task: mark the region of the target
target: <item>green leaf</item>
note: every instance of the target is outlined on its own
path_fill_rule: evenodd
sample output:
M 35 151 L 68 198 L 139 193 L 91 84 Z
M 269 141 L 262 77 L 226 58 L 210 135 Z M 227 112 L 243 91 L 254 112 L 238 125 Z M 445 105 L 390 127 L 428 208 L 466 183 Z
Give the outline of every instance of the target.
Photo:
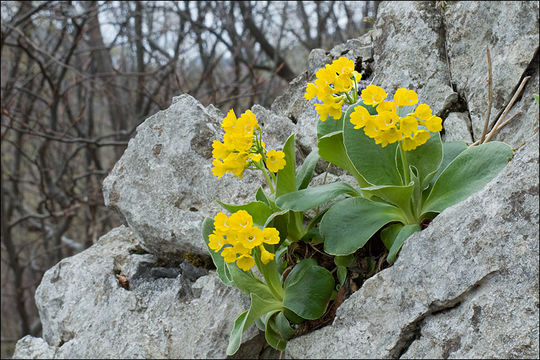
M 281 300 L 283 295 L 283 289 L 281 285 L 281 281 L 278 270 L 276 261 L 270 261 L 266 264 L 263 263 L 260 258 L 260 249 L 256 247 L 253 251 L 254 258 L 258 269 L 259 269 L 263 276 L 269 288 L 273 293 L 276 298 Z
M 265 334 L 265 338 L 268 344 L 275 349 L 279 351 L 284 351 L 287 345 L 287 341 L 281 337 L 278 327 L 276 323 L 277 311 L 271 314 L 268 319 L 266 323 Z
M 285 159 L 286 163 L 284 168 L 278 171 L 277 176 L 277 181 L 275 197 L 277 198 L 282 195 L 296 190 L 296 178 L 295 171 L 296 167 L 295 146 L 294 134 L 292 134 L 287 140 L 283 148 L 283 152 L 285 153 Z
M 298 170 L 296 176 L 296 189 L 299 190 L 306 188 L 309 184 L 312 178 L 314 170 L 316 166 L 319 159 L 319 155 L 317 149 L 311 151 L 311 153 L 305 158 L 303 163 Z
M 430 139 L 424 144 L 411 151 L 405 151 L 408 164 L 415 167 L 418 171 L 417 175 L 420 180 L 421 189 L 424 190 L 429 186 L 431 180 L 441 166 L 443 157 L 443 149 L 441 139 L 439 133 L 430 133 L 431 135 Z
M 408 186 L 393 185 L 371 186 L 372 187 L 361 188 L 362 193 L 366 198 L 366 195 L 370 196 L 376 196 L 388 202 L 397 206 L 405 211 L 409 205 L 409 204 L 414 186 L 414 183 L 411 182 Z
M 444 171 L 450 162 L 454 160 L 459 154 L 468 148 L 466 143 L 462 141 L 455 141 L 451 142 L 447 142 L 443 143 L 443 158 L 440 166 L 437 172 L 431 180 L 431 185 L 433 185 L 438 178 L 440 174 Z
M 326 309 L 326 305 L 330 298 L 334 284 L 334 279 L 330 272 L 326 269 L 318 265 L 314 259 L 304 259 L 294 267 L 287 277 L 284 284 L 284 291 L 283 306 L 303 318 L 312 320 L 321 317 Z
M 289 209 L 297 211 L 305 211 L 309 209 L 314 208 L 328 201 L 329 201 L 342 194 L 348 194 L 352 196 L 358 196 L 361 194 L 347 183 L 339 182 L 332 183 L 309 188 L 286 194 L 276 199 L 276 205 L 283 209 Z
M 255 197 L 257 201 L 262 202 L 267 205 L 270 206 L 270 201 L 268 197 L 261 186 L 260 186 L 257 191 Z
M 500 142 L 489 142 L 484 144 L 472 147 L 460 153 L 446 168 L 439 176 L 423 206 L 422 213 L 435 212 L 440 212 L 449 207 L 465 199 L 472 194 L 480 190 L 501 171 L 512 157 L 512 151 L 509 145 Z
M 337 256 L 334 259 L 334 263 L 338 266 L 347 267 L 351 265 L 353 263 L 354 259 L 354 255 L 353 254 L 349 254 L 351 255 Z
M 347 155 L 357 171 L 364 179 L 372 185 L 401 185 L 401 177 L 395 165 L 395 155 L 397 143 L 390 144 L 383 148 L 381 145 L 375 143 L 374 139 L 370 138 L 366 136 L 363 129 L 354 129 L 354 125 L 350 121 L 350 114 L 356 106 L 363 106 L 361 101 L 349 108 L 344 119 L 343 140 Z
M 347 267 L 343 266 L 338 266 L 337 269 L 337 275 L 340 287 L 341 286 L 343 286 L 347 276 Z
M 329 116 L 326 121 L 318 121 L 317 126 L 317 139 L 319 139 L 331 133 L 333 133 L 337 131 L 342 131 L 343 129 L 343 119 L 344 115 L 343 113 L 340 119 L 333 119 L 335 118 Z
M 403 227 L 404 225 L 400 223 L 394 223 L 396 224 L 391 224 L 387 226 L 382 230 L 381 231 L 380 236 L 383 243 L 387 250 L 390 250 L 395 240 L 395 239 Z
M 251 300 L 251 306 L 249 310 L 243 313 L 237 318 L 229 339 L 229 344 L 227 348 L 227 355 L 233 355 L 237 351 L 241 344 L 242 336 L 243 332 L 249 328 L 259 317 L 271 311 L 281 310 L 281 303 L 273 299 L 268 299 L 262 298 L 255 294 L 250 294 Z
M 233 286 L 233 284 L 229 274 L 223 258 L 218 251 L 216 252 L 208 247 L 209 239 L 209 235 L 213 233 L 214 229 L 213 219 L 207 217 L 203 220 L 202 227 L 202 232 L 203 238 L 217 271 L 218 276 L 222 282 L 228 286 Z
M 318 140 L 318 151 L 320 156 L 325 160 L 347 171 L 354 176 L 358 183 L 362 186 L 370 186 L 367 182 L 358 172 L 347 155 L 343 141 L 343 131 L 338 131 L 325 135 Z
M 289 321 L 282 312 L 278 312 L 275 318 L 275 322 L 277 326 L 277 328 L 280 334 L 283 339 L 288 340 L 294 336 L 295 332 L 295 331 L 290 325 Z
M 394 221 L 405 222 L 400 209 L 394 206 L 380 202 L 375 202 L 363 198 L 355 197 L 340 201 L 332 206 L 325 215 L 320 224 L 320 230 L 322 235 L 325 239 L 325 251 L 332 255 L 347 255 L 353 253 L 364 245 L 374 233 L 387 223 Z
M 412 225 L 407 225 L 403 226 L 395 238 L 391 247 L 389 250 L 389 253 L 387 257 L 387 263 L 392 264 L 395 260 L 397 255 L 404 243 L 412 234 L 421 230 L 420 226 L 417 223 Z
M 243 205 L 237 205 L 224 203 L 218 200 L 216 201 L 224 208 L 232 213 L 234 213 L 240 210 L 244 210 L 248 212 L 252 216 L 254 224 L 261 226 L 265 224 L 267 219 L 273 214 L 272 210 L 264 203 L 259 201 L 251 202 L 247 204 Z
M 229 271 L 232 281 L 237 288 L 241 291 L 247 294 L 255 294 L 262 298 L 269 299 L 275 299 L 275 297 L 267 285 L 258 278 L 250 271 L 244 271 L 238 268 L 235 263 L 225 263 L 225 265 Z

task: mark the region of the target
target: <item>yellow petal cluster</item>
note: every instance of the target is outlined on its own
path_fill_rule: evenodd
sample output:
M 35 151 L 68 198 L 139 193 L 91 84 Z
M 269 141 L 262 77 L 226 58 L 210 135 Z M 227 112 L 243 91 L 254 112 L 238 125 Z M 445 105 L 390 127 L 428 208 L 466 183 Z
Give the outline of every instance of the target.
M 341 108 L 345 101 L 345 94 L 352 90 L 355 83 L 360 80 L 361 75 L 354 70 L 354 62 L 344 57 L 340 58 L 327 65 L 323 68 L 319 69 L 316 74 L 316 80 L 312 83 L 307 84 L 306 92 L 304 96 L 307 101 L 315 97 L 323 103 L 315 105 L 315 109 L 320 116 L 321 121 L 325 121 L 329 115 L 338 120 L 342 114 Z
M 382 88 L 374 85 L 369 85 L 362 91 L 361 96 L 365 104 L 375 106 L 377 111 L 377 115 L 370 115 L 367 109 L 362 106 L 357 106 L 350 117 L 350 121 L 354 126 L 355 130 L 363 128 L 366 135 L 374 139 L 376 143 L 384 147 L 392 143 L 400 141 L 404 150 L 409 151 L 414 149 L 423 144 L 430 138 L 430 132 L 438 132 L 442 130 L 442 118 L 433 115 L 430 107 L 426 104 L 422 104 L 418 105 L 413 113 L 402 116 L 401 112 L 401 108 L 405 106 L 411 106 L 418 103 L 418 96 L 415 91 L 402 88 L 398 89 L 394 95 L 394 101 L 385 101 L 387 94 Z
M 274 228 L 269 228 L 261 229 L 253 225 L 253 220 L 250 214 L 244 210 L 239 210 L 228 217 L 225 213 L 221 212 L 216 215 L 214 219 L 214 231 L 209 237 L 209 248 L 218 253 L 222 249 L 221 255 L 227 263 L 231 263 L 236 262 L 237 266 L 244 271 L 248 271 L 255 263 L 252 253 L 253 249 L 258 247 L 261 253 L 261 261 L 265 264 L 274 259 L 275 254 L 271 253 L 265 249 L 263 244 L 278 244 L 280 240 L 278 230 Z

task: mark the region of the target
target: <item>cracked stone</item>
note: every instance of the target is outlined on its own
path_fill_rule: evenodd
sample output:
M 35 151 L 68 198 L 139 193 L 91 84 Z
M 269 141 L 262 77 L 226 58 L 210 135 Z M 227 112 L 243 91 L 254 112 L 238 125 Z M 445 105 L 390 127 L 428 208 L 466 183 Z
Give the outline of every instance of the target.
M 448 115 L 444 121 L 443 126 L 444 130 L 443 141 L 447 142 L 452 141 L 464 141 L 468 144 L 471 144 L 473 142 L 471 132 L 469 126 L 469 119 L 467 113 L 452 112 L 448 114 Z

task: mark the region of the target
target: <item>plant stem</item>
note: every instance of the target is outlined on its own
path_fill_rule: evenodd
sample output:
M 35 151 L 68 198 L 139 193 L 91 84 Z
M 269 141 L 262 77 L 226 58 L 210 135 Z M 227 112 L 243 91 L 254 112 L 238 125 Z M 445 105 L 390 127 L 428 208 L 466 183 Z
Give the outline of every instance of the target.
M 269 176 L 268 175 L 265 168 L 261 163 L 262 162 L 254 162 L 255 166 L 259 169 L 260 169 L 263 174 L 272 194 L 273 194 L 275 190 L 274 189 L 273 183 Z
M 405 179 L 404 178 L 405 181 L 404 185 L 408 185 L 410 181 L 409 171 L 408 164 L 406 157 L 405 151 L 403 150 L 402 141 L 400 141 L 399 145 L 402 163 L 403 170 Z

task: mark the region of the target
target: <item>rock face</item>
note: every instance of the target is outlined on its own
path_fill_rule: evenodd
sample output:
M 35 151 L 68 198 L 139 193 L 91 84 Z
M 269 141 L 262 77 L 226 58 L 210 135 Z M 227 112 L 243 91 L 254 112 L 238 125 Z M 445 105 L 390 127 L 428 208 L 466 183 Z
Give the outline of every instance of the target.
M 486 188 L 460 203 L 442 212 L 424 231 L 415 234 L 407 240 L 395 264 L 371 278 L 338 309 L 333 325 L 290 341 L 286 349 L 291 358 L 449 358 L 533 358 L 538 356 L 539 348 L 538 336 L 539 324 L 538 293 L 539 289 L 538 238 L 539 234 L 538 157 L 538 135 L 518 150 L 513 160 Z
M 65 259 L 47 271 L 36 293 L 36 299 L 43 327 L 44 340 L 28 336 L 19 341 L 14 357 L 19 358 L 173 358 L 223 358 L 235 318 L 249 307 L 249 298 L 238 291 L 222 284 L 214 271 L 205 276 L 206 271 L 196 268 L 187 263 L 172 267 L 164 267 L 153 254 L 140 254 L 141 249 L 131 230 L 123 226 L 113 230 L 99 240 L 95 245 L 81 253 Z M 255 327 L 245 333 L 245 341 L 252 338 L 259 332 Z M 265 341 L 261 339 L 255 352 L 245 356 L 255 356 L 261 351 Z
M 361 89 L 372 81 L 391 94 L 399 87 L 416 89 L 422 102 L 429 104 L 444 121 L 444 140 L 477 141 L 488 109 L 486 44 L 490 48 L 493 65 L 493 100 L 490 125 L 495 122 L 510 100 L 523 77 L 532 76 L 505 119 L 517 115 L 494 139 L 507 142 L 517 150 L 509 165 L 480 192 L 441 213 L 428 228 L 407 240 L 395 264 L 373 277 L 339 307 L 334 324 L 288 342 L 287 355 L 294 358 L 393 358 L 539 357 L 538 180 L 538 107 L 531 95 L 539 92 L 538 37 L 538 2 L 382 2 L 379 7 L 378 21 L 373 31 L 329 50 L 314 49 L 307 60 L 307 70 L 291 82 L 290 88 L 267 109 L 255 104 L 252 108 L 263 127 L 264 138 L 270 148 L 280 148 L 291 133 L 296 133 L 298 162 L 316 146 L 316 127 L 318 116 L 311 101 L 303 99 L 307 82 L 313 81 L 317 70 L 341 56 L 351 59 L 362 74 Z M 170 108 L 160 112 L 145 121 L 104 183 L 105 202 L 123 215 L 129 227 L 116 228 L 89 249 L 56 265 L 46 273 L 35 296 L 43 325 L 43 339 L 26 336 L 17 343 L 15 358 L 129 357 L 176 358 L 223 357 L 234 319 L 250 305 L 247 297 L 221 284 L 215 273 L 178 261 L 185 252 L 207 254 L 200 233 L 201 220 L 221 210 L 215 199 L 231 203 L 250 202 L 256 189 L 264 180 L 253 172 L 246 172 L 242 181 L 228 175 L 219 180 L 211 174 L 211 142 L 222 137 L 219 124 L 224 115 L 212 106 L 206 108 L 187 94 L 175 98 Z M 262 357 L 275 356 L 264 343 L 264 338 L 253 328 L 247 332 L 238 357 Z M 326 182 L 352 179 L 330 166 Z M 315 176 L 311 184 L 321 184 L 327 176 Z M 319 175 L 327 166 L 317 167 Z

